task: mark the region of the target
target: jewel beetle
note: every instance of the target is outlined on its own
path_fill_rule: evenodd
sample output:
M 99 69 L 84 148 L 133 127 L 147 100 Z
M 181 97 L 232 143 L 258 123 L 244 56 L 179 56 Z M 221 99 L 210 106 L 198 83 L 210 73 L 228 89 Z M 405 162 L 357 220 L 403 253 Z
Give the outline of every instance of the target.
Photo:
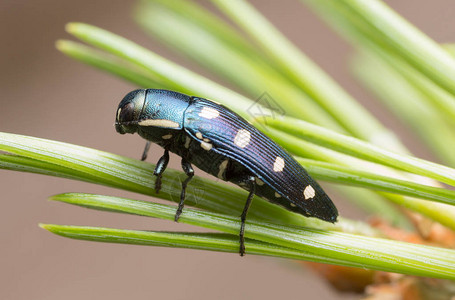
M 336 207 L 325 192 L 308 174 L 303 167 L 282 148 L 244 119 L 226 107 L 206 99 L 187 95 L 172 91 L 159 89 L 140 89 L 128 93 L 120 103 L 117 110 L 115 126 L 117 133 L 137 133 L 148 141 L 141 158 L 145 161 L 151 141 L 164 148 L 164 154 L 159 160 L 154 171 L 156 177 L 155 188 L 157 193 L 161 186 L 161 177 L 169 161 L 169 151 L 182 157 L 181 166 L 187 177 L 182 183 L 180 201 L 175 216 L 176 222 L 183 210 L 186 188 L 194 174 L 192 164 L 204 171 L 222 180 L 231 182 L 245 189 L 249 192 L 241 217 L 240 238 L 240 255 L 244 255 L 244 233 L 245 221 L 252 199 L 255 194 L 283 207 L 288 210 L 310 217 L 315 217 L 332 223 L 336 222 L 338 214 Z

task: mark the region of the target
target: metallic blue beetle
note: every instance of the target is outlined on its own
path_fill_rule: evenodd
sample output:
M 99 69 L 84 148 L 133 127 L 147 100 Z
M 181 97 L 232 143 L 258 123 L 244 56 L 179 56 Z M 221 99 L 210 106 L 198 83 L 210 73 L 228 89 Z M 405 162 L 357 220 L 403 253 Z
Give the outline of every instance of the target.
M 176 222 L 183 210 L 186 186 L 194 174 L 191 163 L 204 171 L 222 180 L 232 182 L 249 191 L 248 197 L 241 217 L 240 240 L 240 254 L 244 255 L 244 222 L 254 194 L 258 195 L 291 211 L 310 217 L 314 217 L 330 222 L 336 222 L 338 214 L 337 209 L 324 191 L 286 151 L 238 115 L 227 108 L 206 99 L 189 96 L 173 91 L 154 89 L 142 89 L 129 92 L 119 104 L 115 125 L 117 132 L 123 134 L 136 132 L 148 141 L 142 159 L 145 160 L 151 142 L 158 144 L 165 149 L 164 155 L 158 160 L 154 173 L 157 177 L 155 188 L 157 193 L 161 186 L 161 177 L 169 161 L 169 150 L 182 158 L 182 167 L 188 178 L 183 181 L 180 201 L 175 217 Z

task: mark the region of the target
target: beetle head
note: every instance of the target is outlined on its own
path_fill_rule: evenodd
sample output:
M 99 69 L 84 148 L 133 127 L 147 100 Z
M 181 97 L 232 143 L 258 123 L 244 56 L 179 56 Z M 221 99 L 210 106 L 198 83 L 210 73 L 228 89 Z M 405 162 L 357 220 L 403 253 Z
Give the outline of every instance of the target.
M 121 134 L 129 133 L 133 133 L 137 131 L 137 125 L 144 106 L 144 104 L 146 97 L 146 89 L 139 89 L 133 91 L 129 93 L 123 98 L 118 107 L 117 112 L 115 126 L 117 132 Z

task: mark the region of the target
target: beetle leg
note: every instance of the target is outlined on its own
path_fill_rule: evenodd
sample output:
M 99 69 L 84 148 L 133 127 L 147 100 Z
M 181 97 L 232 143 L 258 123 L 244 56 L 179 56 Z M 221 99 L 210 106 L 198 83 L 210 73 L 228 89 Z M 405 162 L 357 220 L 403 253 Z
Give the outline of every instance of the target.
M 175 216 L 174 221 L 178 222 L 179 217 L 182 212 L 184 205 L 185 196 L 186 190 L 187 185 L 194 175 L 194 171 L 191 165 L 186 159 L 182 158 L 181 164 L 183 170 L 188 177 L 182 182 L 182 188 L 180 197 L 180 201 Z
M 147 157 L 148 151 L 149 151 L 151 142 L 149 141 L 147 141 L 142 155 L 141 160 L 141 161 L 145 161 Z
M 240 246 L 239 253 L 242 257 L 243 256 L 245 252 L 244 238 L 245 224 L 246 217 L 253 198 L 255 193 L 256 185 L 254 176 L 249 176 L 244 180 L 247 184 L 249 189 L 249 194 L 241 216 L 241 225 L 239 234 L 240 242 Z
M 159 160 L 157 163 L 153 174 L 157 177 L 155 181 L 155 192 L 158 194 L 161 188 L 161 179 L 162 175 L 166 168 L 169 161 L 169 151 L 167 150 L 165 150 L 164 154 Z

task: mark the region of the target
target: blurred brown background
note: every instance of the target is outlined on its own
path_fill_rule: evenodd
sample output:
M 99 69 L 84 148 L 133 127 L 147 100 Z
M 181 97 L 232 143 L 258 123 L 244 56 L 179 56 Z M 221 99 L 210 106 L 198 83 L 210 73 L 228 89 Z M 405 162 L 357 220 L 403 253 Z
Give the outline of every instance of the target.
M 127 228 L 162 230 L 196 230 L 185 225 L 145 218 L 98 212 L 46 201 L 47 196 L 64 192 L 82 192 L 121 195 L 144 199 L 140 196 L 89 184 L 37 175 L 0 171 L 1 208 L 0 213 L 0 299 L 234 299 L 313 299 L 356 299 L 355 295 L 339 296 L 311 273 L 289 261 L 251 256 L 241 258 L 236 254 L 227 254 L 189 250 L 92 243 L 61 238 L 39 228 L 38 223 L 93 225 Z M 112 0 L 91 1 L 87 0 L 71 1 L 46 0 L 38 1 L 2 0 L 0 4 L 0 131 L 28 135 L 72 143 L 139 158 L 144 144 L 138 136 L 119 136 L 113 128 L 115 111 L 119 101 L 133 86 L 65 57 L 53 48 L 55 40 L 69 37 L 64 31 L 64 25 L 70 21 L 87 22 L 115 32 L 169 57 L 175 57 L 146 36 L 134 23 L 130 15 L 136 1 Z M 389 115 L 349 78 L 346 65 L 351 49 L 317 20 L 298 0 L 276 1 L 257 1 L 252 2 L 299 46 L 367 106 L 388 126 L 400 130 L 400 135 L 416 154 L 422 157 L 429 157 L 426 150 L 414 143 L 414 136 Z M 425 32 L 440 42 L 455 41 L 455 3 L 451 0 L 389 0 L 389 4 Z M 154 163 L 162 151 L 153 146 L 150 158 Z M 341 215 L 353 216 L 359 213 L 342 206 Z M 174 158 L 170 167 L 179 168 L 179 161 Z

